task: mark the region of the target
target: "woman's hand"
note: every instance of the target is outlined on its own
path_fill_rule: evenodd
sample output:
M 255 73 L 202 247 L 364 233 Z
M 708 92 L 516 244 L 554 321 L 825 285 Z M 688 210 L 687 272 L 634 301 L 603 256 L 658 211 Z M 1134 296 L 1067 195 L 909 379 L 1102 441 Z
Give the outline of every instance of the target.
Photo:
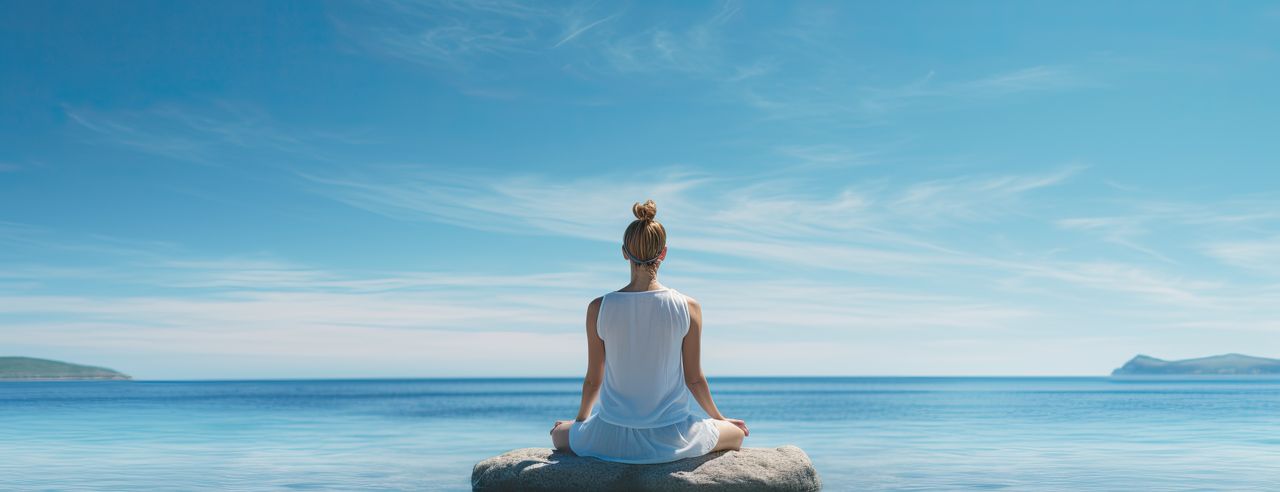
M 744 421 L 740 419 L 723 418 L 719 420 L 727 421 L 735 425 L 741 429 L 744 433 L 744 437 L 749 435 L 749 431 Z
M 564 423 L 571 423 L 575 421 L 573 420 L 557 420 L 549 433 L 554 432 L 555 428 L 559 426 Z

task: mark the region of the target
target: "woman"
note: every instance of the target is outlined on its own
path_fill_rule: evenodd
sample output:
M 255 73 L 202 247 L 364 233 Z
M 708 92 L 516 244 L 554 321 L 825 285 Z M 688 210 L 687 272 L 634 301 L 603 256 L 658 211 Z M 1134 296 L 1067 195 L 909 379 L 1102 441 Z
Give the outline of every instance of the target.
M 626 287 L 593 300 L 587 310 L 588 367 L 583 386 L 580 409 L 574 421 L 557 421 L 550 432 L 555 449 L 622 463 L 663 463 L 722 450 L 739 449 L 748 430 L 743 420 L 725 418 L 716 407 L 700 365 L 701 313 L 699 302 L 658 283 L 657 270 L 666 253 L 665 228 L 655 220 L 656 204 L 649 200 L 633 205 L 634 220 L 625 231 L 622 252 L 631 265 L 631 282 Z M 693 414 L 689 398 L 690 394 L 711 418 L 701 419 Z M 598 396 L 600 405 L 592 411 Z

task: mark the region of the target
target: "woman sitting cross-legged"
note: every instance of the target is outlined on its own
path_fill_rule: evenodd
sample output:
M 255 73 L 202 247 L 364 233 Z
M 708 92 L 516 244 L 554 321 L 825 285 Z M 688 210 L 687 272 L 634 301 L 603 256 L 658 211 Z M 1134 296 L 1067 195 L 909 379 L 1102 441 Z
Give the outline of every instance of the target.
M 550 432 L 555 449 L 622 463 L 663 463 L 726 449 L 739 449 L 748 431 L 745 421 L 725 418 L 716 407 L 700 365 L 701 307 L 697 301 L 657 282 L 657 269 L 667 253 L 665 228 L 655 220 L 656 206 L 652 200 L 632 206 L 636 218 L 625 231 L 622 252 L 630 264 L 631 282 L 626 287 L 592 300 L 587 310 L 588 367 L 578 417 L 572 421 L 557 421 Z M 702 419 L 692 413 L 690 394 L 711 418 Z

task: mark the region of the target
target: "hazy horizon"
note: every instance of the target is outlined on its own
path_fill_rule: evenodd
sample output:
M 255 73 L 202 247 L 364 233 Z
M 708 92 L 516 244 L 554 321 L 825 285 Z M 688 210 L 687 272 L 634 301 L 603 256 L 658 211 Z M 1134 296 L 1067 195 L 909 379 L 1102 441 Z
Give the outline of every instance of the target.
M 702 301 L 704 316 L 703 366 L 709 375 L 1102 376 L 1139 353 L 1172 360 L 1230 353 L 1280 357 L 1280 99 L 1280 7 L 1259 3 L 1158 2 L 1090 3 L 657 3 L 381 2 L 1 2 L 8 13 L 0 25 L 0 351 L 109 368 L 148 380 L 390 377 L 579 376 L 585 368 L 584 318 L 588 301 L 629 282 L 619 246 L 633 202 L 653 199 L 670 238 L 659 281 Z
M 392 374 L 351 377 L 336 375 L 321 377 L 210 377 L 182 378 L 140 378 L 132 376 L 128 371 L 113 367 L 106 367 L 132 377 L 133 381 L 163 382 L 167 381 L 206 382 L 262 381 L 379 380 L 450 380 L 493 379 L 497 380 L 520 379 L 581 379 L 582 374 L 506 375 L 499 374 L 482 376 L 471 375 L 445 376 L 396 375 Z M 1042 375 L 1006 373 L 970 374 L 908 374 L 887 372 L 872 374 L 707 374 L 712 381 L 722 379 L 817 378 L 847 378 L 851 379 L 900 378 L 982 379 L 987 378 L 1112 378 L 1112 368 L 1100 373 L 1083 374 L 1064 374 Z M 1149 378 L 1166 380 L 1189 379 L 1239 379 L 1243 380 L 1280 378 L 1277 374 L 1175 374 L 1126 374 L 1118 377 L 1125 379 L 1145 379 Z M 1231 353 L 1199 357 L 1190 360 L 1236 355 L 1250 355 Z M 76 361 L 55 361 L 87 366 L 102 367 Z M 1147 354 L 1137 354 L 1132 358 L 1151 357 Z M 59 381 L 53 379 L 45 380 L 36 379 L 30 381 Z M 14 356 L 0 354 L 0 358 Z M 81 380 L 67 379 L 72 382 Z M 22 379 L 10 381 L 28 381 Z M 0 377 L 0 382 L 7 381 Z

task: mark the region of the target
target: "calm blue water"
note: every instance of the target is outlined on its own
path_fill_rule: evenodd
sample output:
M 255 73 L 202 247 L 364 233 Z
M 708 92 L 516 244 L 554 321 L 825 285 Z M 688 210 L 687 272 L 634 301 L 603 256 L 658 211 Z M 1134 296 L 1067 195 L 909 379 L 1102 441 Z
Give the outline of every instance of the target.
M 551 422 L 575 416 L 581 383 L 578 379 L 471 379 L 207 382 L 0 382 L 0 490 L 258 490 L 262 489 L 467 490 L 473 463 L 516 447 L 548 446 Z M 829 490 L 1277 490 L 1280 486 L 1280 380 L 1117 381 L 1101 378 L 714 378 L 710 381 L 718 405 L 727 416 L 746 419 L 752 431 L 747 446 L 800 445 L 810 455 Z

